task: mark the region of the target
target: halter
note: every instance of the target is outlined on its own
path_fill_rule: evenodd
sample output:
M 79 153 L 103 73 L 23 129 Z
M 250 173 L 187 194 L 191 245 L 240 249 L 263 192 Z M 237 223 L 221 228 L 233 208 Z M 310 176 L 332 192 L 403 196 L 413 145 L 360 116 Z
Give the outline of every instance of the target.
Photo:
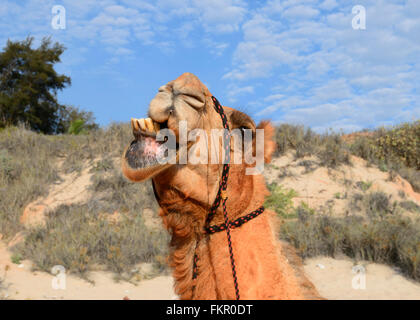
M 211 234 L 226 230 L 229 249 L 232 272 L 235 288 L 236 300 L 240 299 L 235 263 L 231 239 L 230 230 L 239 227 L 245 223 L 258 216 L 264 212 L 264 208 L 263 206 L 248 214 L 233 221 L 229 221 L 226 205 L 227 197 L 226 190 L 230 164 L 230 137 L 229 128 L 226 116 L 222 107 L 216 98 L 213 95 L 212 98 L 216 112 L 220 114 L 224 126 L 223 144 L 225 148 L 225 157 L 223 166 L 222 177 L 216 197 L 207 217 L 205 231 L 207 234 Z M 209 225 L 221 203 L 222 203 L 224 218 L 225 222 L 218 225 Z M 198 256 L 195 250 L 193 261 L 193 273 L 192 278 L 196 279 L 198 275 Z

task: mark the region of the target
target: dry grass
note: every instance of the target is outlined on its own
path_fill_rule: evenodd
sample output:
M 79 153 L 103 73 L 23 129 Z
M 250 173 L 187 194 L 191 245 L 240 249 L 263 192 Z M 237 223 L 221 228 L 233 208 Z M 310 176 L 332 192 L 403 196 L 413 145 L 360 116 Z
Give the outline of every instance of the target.
M 91 269 L 104 267 L 127 279 L 133 275 L 131 271 L 137 263 L 146 262 L 155 264 L 157 273 L 164 271 L 168 234 L 162 230 L 151 230 L 145 226 L 142 212 L 147 207 L 157 212 L 157 206 L 150 183 L 136 184 L 129 182 L 123 177 L 120 169 L 111 160 L 121 156 L 123 149 L 131 140 L 131 128 L 125 124 L 114 124 L 106 128 L 93 131 L 85 135 L 68 135 L 48 136 L 34 133 L 23 128 L 8 128 L 0 132 L 0 231 L 6 239 L 10 239 L 18 232 L 23 230 L 19 220 L 25 206 L 40 196 L 47 195 L 49 185 L 59 180 L 59 173 L 79 172 L 88 166 L 92 166 L 92 184 L 93 196 L 86 204 L 66 206 L 62 206 L 47 214 L 46 225 L 24 231 L 25 241 L 14 248 L 14 256 L 33 260 L 35 268 L 49 272 L 54 265 L 62 264 L 69 271 L 86 277 Z M 108 218 L 116 211 L 121 219 L 116 222 Z M 100 158 L 93 166 L 93 160 Z M 62 162 L 61 168 L 56 164 Z
M 80 172 L 88 165 L 92 167 L 92 198 L 85 204 L 60 207 L 47 215 L 46 226 L 25 231 L 25 241 L 14 249 L 16 257 L 32 259 L 38 269 L 49 271 L 53 265 L 61 264 L 72 272 L 85 276 L 94 268 L 105 268 L 128 280 L 133 274 L 132 270 L 137 263 L 145 262 L 154 263 L 156 272 L 164 270 L 168 233 L 146 226 L 142 214 L 146 207 L 156 212 L 157 208 L 150 184 L 135 184 L 128 182 L 111 160 L 121 155 L 124 147 L 131 141 L 131 130 L 128 124 L 113 124 L 106 128 L 93 131 L 83 135 L 68 135 L 48 136 L 31 132 L 23 128 L 7 128 L 0 131 L 0 232 L 7 241 L 23 229 L 19 221 L 24 207 L 37 198 L 47 194 L 48 186 L 59 181 L 60 173 Z M 358 216 L 334 218 L 327 214 L 319 215 L 304 204 L 294 209 L 291 199 L 297 194 L 291 190 L 285 190 L 275 185 L 269 186 L 272 193 L 265 204 L 272 208 L 287 221 L 282 228 L 282 237 L 293 243 L 304 257 L 320 254 L 336 255 L 339 251 L 355 258 L 383 262 L 399 267 L 412 277 L 419 280 L 420 246 L 420 222 L 399 216 L 399 208 L 414 212 L 418 212 L 418 207 L 407 201 L 392 204 L 386 194 L 369 192 L 370 183 L 361 181 L 358 185 L 362 192 L 350 200 L 351 210 L 358 210 Z M 401 126 L 405 131 L 383 131 L 358 137 L 350 142 L 343 141 L 341 134 L 332 133 L 318 134 L 302 126 L 282 125 L 276 128 L 277 154 L 283 154 L 291 149 L 295 150 L 296 157 L 315 156 L 320 160 L 313 162 L 304 160 L 299 163 L 309 172 L 318 166 L 335 167 L 349 163 L 350 152 L 380 166 L 382 170 L 397 172 L 412 183 L 415 190 L 420 191 L 420 173 L 416 167 L 417 163 L 418 137 L 411 134 L 420 128 L 417 121 L 412 130 L 410 126 Z M 405 134 L 409 135 L 409 153 L 404 153 L 402 142 Z M 109 219 L 109 215 L 117 211 L 121 219 L 117 223 Z M 395 152 L 389 148 L 392 143 L 397 145 Z
M 57 169 L 52 165 L 52 159 L 58 156 L 60 151 L 59 144 L 51 137 L 33 133 L 22 128 L 8 128 L 0 131 L 0 232 L 6 239 L 13 236 L 22 229 L 19 219 L 23 209 L 28 203 L 34 200 L 38 197 L 46 194 L 49 184 L 53 183 L 59 179 Z
M 372 131 L 368 131 L 357 134 L 345 135 L 333 132 L 327 132 L 323 134 L 319 134 L 304 126 L 296 125 L 283 124 L 277 127 L 275 137 L 277 145 L 276 155 L 284 155 L 288 150 L 294 150 L 297 158 L 313 155 L 320 159 L 320 165 L 331 168 L 335 168 L 343 164 L 350 164 L 350 153 L 367 160 L 370 165 L 376 165 L 383 171 L 389 172 L 393 174 L 398 173 L 405 179 L 409 181 L 415 191 L 420 192 L 420 119 L 411 123 L 404 123 L 397 126 L 386 128 L 379 128 Z
M 389 196 L 382 192 L 372 192 L 370 193 L 356 193 L 350 203 L 351 211 L 356 214 L 343 217 L 335 217 L 330 213 L 317 214 L 314 210 L 302 205 L 295 209 L 297 219 L 289 219 L 281 226 L 281 237 L 294 245 L 301 256 L 305 258 L 321 255 L 325 255 L 334 257 L 341 253 L 357 260 L 367 260 L 387 264 L 401 269 L 407 276 L 420 281 L 420 217 L 416 219 L 411 219 L 400 214 L 404 204 L 395 202 L 391 203 Z
M 369 163 L 377 165 L 381 170 L 399 174 L 405 179 L 409 181 L 415 191 L 420 192 L 420 120 L 409 123 L 404 123 L 393 127 L 385 128 L 381 128 L 368 132 L 368 134 L 357 136 L 349 142 L 349 148 L 352 153 L 368 161 Z
M 24 243 L 15 248 L 25 258 L 29 258 L 34 262 L 37 269 L 49 272 L 54 265 L 62 265 L 70 272 L 87 277 L 90 270 L 103 266 L 107 269 L 114 272 L 124 279 L 130 279 L 137 271 L 132 271 L 137 263 L 153 263 L 156 267 L 156 273 L 159 273 L 165 269 L 164 264 L 168 242 L 168 235 L 162 230 L 151 230 L 145 226 L 141 213 L 121 215 L 120 221 L 115 222 L 100 214 L 100 206 L 95 203 L 84 205 L 62 206 L 49 214 L 46 226 L 32 229 L 27 236 Z
M 375 262 L 385 263 L 399 268 L 410 277 L 420 281 L 420 222 L 411 220 L 398 215 L 391 215 L 381 218 L 366 218 L 358 216 L 350 216 L 343 218 L 337 218 L 326 215 L 306 215 L 304 219 L 300 218 L 294 221 L 289 221 L 282 226 L 282 238 L 290 242 L 295 246 L 302 257 L 309 257 L 321 255 L 335 256 L 340 253 L 358 260 L 367 260 Z
M 320 160 L 320 165 L 332 168 L 338 167 L 343 164 L 350 164 L 350 153 L 347 147 L 341 138 L 341 135 L 333 132 L 328 132 L 324 134 L 319 134 L 304 126 L 296 125 L 282 124 L 276 128 L 276 132 L 275 137 L 277 145 L 276 155 L 282 155 L 291 150 L 295 150 L 295 154 L 296 158 L 302 158 L 306 156 L 317 156 Z
M 113 124 L 107 128 L 91 132 L 86 135 L 65 135 L 49 136 L 32 132 L 22 127 L 10 127 L 0 131 L 0 232 L 7 240 L 23 229 L 18 220 L 23 209 L 27 204 L 39 197 L 46 195 L 49 186 L 59 180 L 59 169 L 57 165 L 59 161 L 63 161 L 62 170 L 66 173 L 75 171 L 80 172 L 83 167 L 92 160 L 101 157 L 108 159 L 121 156 L 124 146 L 131 140 L 131 131 L 129 125 L 123 124 Z
M 1 271 L 5 273 L 1 276 L 0 277 L 0 300 L 4 300 L 8 299 L 8 295 L 7 292 L 8 287 L 6 284 L 6 277 L 8 269 L 8 266 L 6 266 L 4 270 Z

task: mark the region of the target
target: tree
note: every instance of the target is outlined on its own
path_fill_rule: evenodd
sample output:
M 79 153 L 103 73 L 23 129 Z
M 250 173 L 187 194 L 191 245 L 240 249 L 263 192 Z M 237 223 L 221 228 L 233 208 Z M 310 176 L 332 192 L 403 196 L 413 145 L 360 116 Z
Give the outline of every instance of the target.
M 95 123 L 95 119 L 92 112 L 84 111 L 72 106 L 65 106 L 59 109 L 59 120 L 57 128 L 57 132 L 74 134 L 85 133 L 84 132 L 98 129 L 98 125 Z
M 41 44 L 37 49 L 32 49 L 34 38 L 29 36 L 24 40 L 15 42 L 8 40 L 7 44 L 3 52 L 0 53 L 0 128 L 9 125 L 16 125 L 21 122 L 27 123 L 31 129 L 48 134 L 63 132 L 59 117 L 63 110 L 65 110 L 65 106 L 59 104 L 57 100 L 57 92 L 62 89 L 71 84 L 71 78 L 66 76 L 58 74 L 54 68 L 54 64 L 60 62 L 60 56 L 65 50 L 64 46 L 58 43 L 52 44 L 51 38 L 43 38 Z

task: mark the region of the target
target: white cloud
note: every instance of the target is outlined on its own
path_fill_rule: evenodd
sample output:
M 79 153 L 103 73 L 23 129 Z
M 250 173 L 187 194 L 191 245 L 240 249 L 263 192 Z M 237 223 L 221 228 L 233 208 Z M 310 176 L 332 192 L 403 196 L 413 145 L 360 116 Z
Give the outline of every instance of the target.
M 228 89 L 228 100 L 232 103 L 237 101 L 237 97 L 241 95 L 245 95 L 247 94 L 254 93 L 254 87 L 252 86 L 246 86 L 242 87 L 230 86 Z
M 318 6 L 322 9 L 327 10 L 331 10 L 337 7 L 338 5 L 336 1 L 334 0 L 326 0 L 324 1 Z
M 89 51 L 103 49 L 109 56 L 109 63 L 117 63 L 134 57 L 140 46 L 152 46 L 169 55 L 181 48 L 196 50 L 204 48 L 214 56 L 210 63 L 222 63 L 234 48 L 230 66 L 223 76 L 229 101 L 254 100 L 250 105 L 258 116 L 269 116 L 276 120 L 301 122 L 319 129 L 331 126 L 342 126 L 346 128 L 366 127 L 374 123 L 388 123 L 392 121 L 409 120 L 420 113 L 420 94 L 418 82 L 420 78 L 420 43 L 417 38 L 420 33 L 420 6 L 418 0 L 373 0 L 365 3 L 367 11 L 367 29 L 362 31 L 353 30 L 351 26 L 353 3 L 345 0 L 270 0 L 256 4 L 242 0 L 163 0 L 149 1 L 127 0 L 62 0 L 67 12 L 67 30 L 57 31 L 51 29 L 51 8 L 57 2 L 52 0 L 30 0 L 19 2 L 3 0 L 0 9 L 0 40 L 4 44 L 7 38 L 21 39 L 30 34 L 38 39 L 48 34 L 70 48 L 79 48 L 81 44 L 84 50 L 64 57 L 68 67 L 85 62 Z
M 298 5 L 287 9 L 283 12 L 283 16 L 286 18 L 293 18 L 291 19 L 298 18 L 312 18 L 318 15 L 319 11 L 309 6 Z
M 173 51 L 174 43 L 190 48 L 195 47 L 203 38 L 203 32 L 206 38 L 217 44 L 212 52 L 216 55 L 220 55 L 229 45 L 225 42 L 215 40 L 215 34 L 222 33 L 231 33 L 239 30 L 240 25 L 243 21 L 247 12 L 247 4 L 240 0 L 199 0 L 169 0 L 145 1 L 123 0 L 119 1 L 109 0 L 98 1 L 90 0 L 63 0 L 63 5 L 66 9 L 67 26 L 66 30 L 59 32 L 53 30 L 50 25 L 51 17 L 51 9 L 55 2 L 51 0 L 30 0 L 16 4 L 5 0 L 0 9 L 0 40 L 6 41 L 5 35 L 14 38 L 21 38 L 30 33 L 39 39 L 43 35 L 52 34 L 56 39 L 67 44 L 77 41 L 87 41 L 87 45 L 96 46 L 100 43 L 114 47 L 113 53 L 125 51 L 130 44 L 153 45 L 167 53 Z M 11 30 L 10 25 L 15 21 L 17 26 Z
M 206 30 L 211 32 L 230 33 L 238 30 L 240 24 L 244 19 L 246 12 L 245 3 L 241 1 L 227 0 L 193 0 L 192 3 L 197 8 L 200 13 L 199 18 Z
M 264 7 L 258 9 L 242 27 L 243 33 L 242 41 L 237 45 L 232 62 L 232 67 L 223 78 L 238 86 L 245 86 L 259 78 L 275 88 L 275 93 L 264 99 L 256 116 L 270 116 L 277 120 L 299 122 L 318 128 L 341 125 L 346 128 L 366 127 L 376 124 L 398 121 L 409 120 L 409 114 L 419 114 L 420 93 L 417 80 L 420 76 L 420 43 L 413 36 L 413 30 L 420 31 L 420 15 L 414 15 L 408 12 L 408 7 L 417 12 L 420 6 L 412 1 L 406 4 L 396 1 L 386 1 L 378 0 L 367 4 L 367 30 L 353 30 L 351 26 L 351 3 L 340 1 L 271 1 Z M 316 7 L 327 11 L 321 14 Z M 278 116 L 280 110 L 282 117 Z

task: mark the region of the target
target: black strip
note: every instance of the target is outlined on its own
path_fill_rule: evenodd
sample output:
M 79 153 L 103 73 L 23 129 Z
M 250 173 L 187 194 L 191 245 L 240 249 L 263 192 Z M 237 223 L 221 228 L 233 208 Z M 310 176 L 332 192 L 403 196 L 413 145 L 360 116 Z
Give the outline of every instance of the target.
M 239 217 L 238 219 L 229 222 L 229 228 L 236 228 L 241 226 L 245 223 L 249 221 L 263 213 L 265 209 L 262 205 L 261 207 L 245 216 Z M 209 226 L 210 227 L 206 227 L 206 233 L 211 234 L 222 231 L 226 230 L 226 225 L 227 224 L 223 223 L 222 224 Z

